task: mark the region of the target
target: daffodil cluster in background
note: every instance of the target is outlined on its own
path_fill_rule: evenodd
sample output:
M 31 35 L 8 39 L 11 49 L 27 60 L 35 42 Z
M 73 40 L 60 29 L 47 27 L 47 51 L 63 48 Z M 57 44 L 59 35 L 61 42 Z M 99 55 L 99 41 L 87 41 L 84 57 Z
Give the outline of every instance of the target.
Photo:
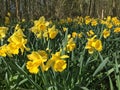
M 50 24 L 47 20 L 46 22 L 44 17 L 42 17 L 38 20 L 36 20 L 34 21 L 34 25 L 35 26 L 31 27 L 31 31 L 38 37 L 36 38 L 40 38 L 44 37 L 48 39 L 48 38 L 53 39 L 55 38 L 58 33 L 58 31 L 55 27 L 55 25 L 54 25 L 51 27 L 49 27 L 49 23 Z
M 44 73 L 44 71 L 48 71 L 48 70 L 51 66 L 53 70 L 57 72 L 60 71 L 58 72 L 62 72 L 65 68 L 66 70 L 67 64 L 65 60 L 63 59 L 68 58 L 70 57 L 67 55 L 59 55 L 62 53 L 58 52 L 54 53 L 56 54 L 52 54 L 52 56 L 49 60 L 47 53 L 45 51 L 41 50 L 40 50 L 36 52 L 34 50 L 31 54 L 27 55 L 27 56 L 30 61 L 28 61 L 26 67 L 27 65 L 27 68 L 31 74 L 32 73 L 37 74 L 39 70 L 39 65 L 41 69 Z M 46 61 L 46 65 L 45 63 Z
M 47 89 L 54 90 L 76 90 L 76 87 L 78 90 L 85 89 L 94 89 L 98 86 L 103 90 L 107 90 L 109 85 L 104 82 L 109 79 L 109 83 L 110 82 L 116 83 L 120 81 L 115 81 L 115 78 L 119 78 L 115 75 L 113 77 L 114 73 L 119 72 L 119 67 L 120 62 L 116 60 L 120 59 L 120 22 L 119 18 L 109 16 L 103 19 L 96 18 L 92 18 L 89 16 L 84 17 L 80 16 L 73 18 L 68 17 L 65 19 L 61 19 L 57 21 L 52 21 L 47 20 L 43 15 L 37 20 L 26 21 L 25 19 L 22 19 L 21 22 L 15 23 L 12 26 L 10 18 L 11 17 L 10 13 L 7 13 L 4 24 L 0 26 L 0 65 L 0 69 L 5 68 L 3 72 L 4 74 L 0 78 L 2 77 L 7 80 L 6 82 L 1 84 L 0 88 L 6 89 L 5 83 L 7 83 L 8 87 L 7 90 L 23 88 L 43 90 L 49 90 Z M 119 88 L 119 84 L 116 84 L 115 88 Z M 21 81 L 19 80 L 24 79 Z

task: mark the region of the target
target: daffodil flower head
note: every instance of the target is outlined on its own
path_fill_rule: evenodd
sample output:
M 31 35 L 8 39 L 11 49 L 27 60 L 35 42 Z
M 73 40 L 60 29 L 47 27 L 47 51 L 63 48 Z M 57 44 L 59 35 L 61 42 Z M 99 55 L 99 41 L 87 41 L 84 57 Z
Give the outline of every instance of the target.
M 67 64 L 65 60 L 63 60 L 70 57 L 67 55 L 61 55 L 61 52 L 57 52 L 54 54 L 52 54 L 52 58 L 51 56 L 50 60 L 47 61 L 46 66 L 46 70 L 48 70 L 51 66 L 53 70 L 57 72 L 61 72 L 65 69 Z
M 89 30 L 87 33 L 88 36 L 90 37 L 94 35 L 95 33 L 94 34 L 93 30 Z
M 55 25 L 54 25 L 50 28 L 48 28 L 48 30 L 49 38 L 53 39 L 57 36 L 58 32 L 58 29 L 55 28 Z
M 8 43 L 9 41 L 8 47 L 9 49 L 13 49 L 14 48 L 15 49 L 15 53 L 11 52 L 11 54 L 18 54 L 19 48 L 21 51 L 23 55 L 24 49 L 27 50 L 31 50 L 24 45 L 27 44 L 27 39 L 24 38 L 25 36 L 20 28 L 19 30 L 18 30 L 13 33 L 13 35 L 11 35 L 8 39 Z
M 104 29 L 103 32 L 103 37 L 106 38 L 110 36 L 110 31 L 106 29 Z
M 46 32 L 47 29 L 49 25 L 49 22 L 47 21 L 45 21 L 45 17 L 43 16 L 38 19 L 40 20 L 35 20 L 34 22 L 34 26 L 30 28 L 32 29 L 30 29 L 37 37 L 38 38 L 42 38 L 43 37 L 43 33 Z
M 120 33 L 120 27 L 116 27 L 115 29 L 114 27 L 114 33 Z
M 0 46 L 0 56 L 5 57 L 6 57 L 7 51 L 7 47 L 6 49 L 7 45 L 7 44 L 2 45 L 4 46 Z
M 4 38 L 5 37 L 8 30 L 8 27 L 0 27 L 0 40 Z
M 73 38 L 70 38 L 68 41 L 67 46 L 68 47 L 66 47 L 68 52 L 71 51 L 73 51 L 75 49 L 76 45 L 74 41 L 73 42 Z
M 88 51 L 90 54 L 94 54 L 92 53 L 96 50 L 100 52 L 102 49 L 102 44 L 101 40 L 97 39 L 96 40 L 96 35 L 91 38 L 89 38 L 87 43 L 85 47 L 85 49 L 88 49 Z
M 27 55 L 27 56 L 30 61 L 27 62 L 26 66 L 30 73 L 37 74 L 39 71 L 39 66 L 40 66 L 42 71 L 45 71 L 45 67 L 44 62 L 46 62 L 48 57 L 47 58 L 47 53 L 45 51 L 41 50 L 37 51 L 33 51 L 31 54 Z

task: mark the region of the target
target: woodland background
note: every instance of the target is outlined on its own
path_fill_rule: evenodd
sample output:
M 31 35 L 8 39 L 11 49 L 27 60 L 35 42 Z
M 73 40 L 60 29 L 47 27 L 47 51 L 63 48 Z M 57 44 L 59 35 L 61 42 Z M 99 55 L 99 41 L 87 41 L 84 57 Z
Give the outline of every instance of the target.
M 0 19 L 3 20 L 8 11 L 9 12 L 11 13 L 12 18 L 17 18 L 18 20 L 22 18 L 24 18 L 28 20 L 31 19 L 35 19 L 41 16 L 45 16 L 46 18 L 53 19 L 59 19 L 68 17 L 83 16 L 89 15 L 89 16 L 101 18 L 105 17 L 109 15 L 112 16 L 116 16 L 120 17 L 120 0 L 0 0 Z

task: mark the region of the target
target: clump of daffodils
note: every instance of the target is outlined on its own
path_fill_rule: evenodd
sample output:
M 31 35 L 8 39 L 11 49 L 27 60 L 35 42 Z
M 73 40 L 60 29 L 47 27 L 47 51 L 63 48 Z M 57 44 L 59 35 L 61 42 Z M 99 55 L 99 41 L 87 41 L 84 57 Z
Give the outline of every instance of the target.
M 51 55 L 53 56 L 49 59 L 48 60 L 48 56 L 46 52 L 42 50 L 40 51 L 41 50 L 37 51 L 33 51 L 31 54 L 27 55 L 27 56 L 29 60 L 26 65 L 26 66 L 30 73 L 37 74 L 39 71 L 39 67 L 40 67 L 42 71 L 49 71 L 47 70 L 51 67 L 54 71 L 59 72 L 61 72 L 66 68 L 67 64 L 65 60 L 63 59 L 68 58 L 70 57 L 67 55 L 61 55 L 61 52 L 57 52 L 54 54 Z
M 16 29 L 14 33 L 9 37 L 7 41 L 10 42 L 8 44 L 4 44 L 4 45 L 0 47 L 0 52 L 2 52 L 0 55 L 0 56 L 4 56 L 5 58 L 6 55 L 11 56 L 13 55 L 11 54 L 16 55 L 14 54 L 19 54 L 20 50 L 23 55 L 24 50 L 28 50 L 30 49 L 25 46 L 27 43 L 27 39 L 25 39 L 25 34 L 24 36 L 23 32 L 21 28 L 17 28 L 19 29 Z
M 34 25 L 35 26 L 31 27 L 31 31 L 39 38 L 40 38 L 44 37 L 42 36 L 45 31 L 46 33 L 47 28 L 49 24 L 49 22 L 45 21 L 45 18 L 43 16 L 38 19 L 40 20 L 36 20 L 34 21 Z
M 19 53 L 19 49 L 23 55 L 24 50 L 28 50 L 30 49 L 26 47 L 25 44 L 27 44 L 27 39 L 24 38 L 25 36 L 20 28 L 19 30 L 15 31 L 11 37 L 9 38 L 8 39 L 9 45 L 8 43 L 7 48 L 10 54 L 18 54 Z
M 57 52 L 54 54 L 52 54 L 52 57 L 47 61 L 46 66 L 46 70 L 48 70 L 51 66 L 53 70 L 57 72 L 61 72 L 66 68 L 67 64 L 65 60 L 63 59 L 68 58 L 70 57 L 67 55 L 61 55 L 61 54 L 60 50 L 59 52 Z
M 50 22 L 46 21 L 44 17 L 43 16 L 38 19 L 40 20 L 36 20 L 34 21 L 34 25 L 33 28 L 32 26 L 30 30 L 38 37 L 36 38 L 40 38 L 44 37 L 48 39 L 48 38 L 53 39 L 55 38 L 58 33 L 58 29 L 55 28 L 55 25 L 54 25 L 51 27 L 49 27 Z

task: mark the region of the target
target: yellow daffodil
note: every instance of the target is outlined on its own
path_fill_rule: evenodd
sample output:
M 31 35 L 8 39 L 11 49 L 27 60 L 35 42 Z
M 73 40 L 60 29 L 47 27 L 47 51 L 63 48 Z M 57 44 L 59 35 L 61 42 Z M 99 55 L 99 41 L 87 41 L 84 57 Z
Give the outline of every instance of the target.
M 43 16 L 38 19 L 40 20 L 36 20 L 34 21 L 34 25 L 35 26 L 31 27 L 31 31 L 39 38 L 42 38 L 43 33 L 47 30 L 47 26 L 49 25 L 49 22 L 45 21 L 45 18 Z
M 25 22 L 26 21 L 24 17 L 22 20 L 22 22 Z
M 33 51 L 31 54 L 27 55 L 27 56 L 30 61 L 27 62 L 26 66 L 30 73 L 37 74 L 39 70 L 39 66 L 40 66 L 42 71 L 45 71 L 45 67 L 44 62 L 46 62 L 48 57 L 47 58 L 47 53 L 45 51 L 41 50 L 42 51 Z
M 5 37 L 6 33 L 7 33 L 8 29 L 7 27 L 0 27 L 0 40 Z
M 77 37 L 77 33 L 76 32 L 72 32 L 72 36 L 73 38 Z
M 100 52 L 102 49 L 102 44 L 101 40 L 97 40 L 99 39 L 95 40 L 95 42 L 93 42 L 93 46 L 96 50 Z
M 111 16 L 107 16 L 107 17 L 106 21 L 109 22 L 111 21 Z
M 67 64 L 65 60 L 59 60 L 55 61 L 55 62 L 53 66 L 54 70 L 57 72 L 61 72 L 65 69 L 66 69 Z
M 96 19 L 92 19 L 91 24 L 92 26 L 96 26 L 98 23 Z
M 19 24 L 16 24 L 15 29 L 16 32 L 17 30 L 21 29 Z
M 48 28 L 48 30 L 49 38 L 54 39 L 58 33 L 58 31 L 55 27 L 55 25 L 54 25 L 50 28 Z
M 55 52 L 57 53 L 51 55 L 53 56 L 49 59 L 51 60 L 48 60 L 46 65 L 46 69 L 47 71 L 50 67 L 54 68 L 52 69 L 57 72 L 58 70 L 58 72 L 62 72 L 66 67 L 67 64 L 65 63 L 67 62 L 62 59 L 69 58 L 69 56 L 67 55 L 62 55 L 61 57 L 61 52 Z
M 11 16 L 10 12 L 8 12 L 7 15 L 9 18 Z
M 73 38 L 69 39 L 69 40 L 67 44 L 67 51 L 73 51 L 75 49 L 76 45 L 74 41 L 73 42 Z
M 69 28 L 63 27 L 63 31 L 66 32 L 68 29 Z
M 86 16 L 85 19 L 85 23 L 86 25 L 90 24 L 91 20 L 90 16 Z
M 81 33 L 78 33 L 78 38 L 81 38 L 83 36 L 83 32 L 79 32 Z
M 114 30 L 115 33 L 119 33 L 120 31 L 120 27 L 116 27 Z
M 6 49 L 7 45 L 6 44 L 2 46 L 0 46 L 0 56 L 5 57 L 6 57 L 7 51 L 7 47 Z
M 85 49 L 88 49 L 88 52 L 91 54 L 96 50 L 100 52 L 102 49 L 102 43 L 99 39 L 95 39 L 96 37 L 96 35 L 92 37 L 93 38 L 88 39 L 88 41 L 85 47 Z
M 107 22 L 106 25 L 110 30 L 113 26 L 113 24 L 109 22 Z
M 67 21 L 68 23 L 72 22 L 72 18 L 68 17 L 67 16 Z
M 5 16 L 5 23 L 6 25 L 10 24 L 10 18 L 7 16 Z
M 28 50 L 30 49 L 26 47 L 25 44 L 27 43 L 27 39 L 24 39 L 25 35 L 23 33 L 21 29 L 20 29 L 16 31 L 15 31 L 11 37 L 9 38 L 8 39 L 8 43 L 9 41 L 8 47 L 9 49 L 13 49 L 14 46 L 15 50 L 15 53 L 10 52 L 13 54 L 18 54 L 19 48 L 21 51 L 23 55 L 24 49 L 27 50 Z M 17 49 L 18 49 L 18 50 L 17 51 Z
M 45 32 L 44 30 L 43 37 L 45 37 L 48 41 L 49 35 L 47 34 L 49 34 L 47 30 Z M 40 34 L 42 34 L 41 32 Z
M 105 20 L 101 20 L 100 18 L 100 23 L 104 25 L 107 23 Z
M 106 29 L 104 29 L 103 32 L 103 37 L 106 38 L 110 36 L 110 31 L 109 31 Z
M 112 23 L 116 26 L 119 26 L 120 25 L 120 21 L 117 17 L 113 17 L 112 19 Z
M 18 54 L 19 52 L 19 48 L 16 44 L 12 43 L 10 43 L 7 45 L 7 49 L 8 53 L 7 51 L 8 56 L 12 56 L 12 54 Z
M 88 36 L 90 37 L 94 35 L 94 34 L 93 30 L 89 30 L 87 33 Z
M 67 37 L 69 40 L 71 38 L 71 34 L 68 34 Z
M 26 65 L 26 66 L 30 73 L 35 74 L 37 74 L 39 71 L 38 66 L 39 66 L 37 62 L 28 61 Z

